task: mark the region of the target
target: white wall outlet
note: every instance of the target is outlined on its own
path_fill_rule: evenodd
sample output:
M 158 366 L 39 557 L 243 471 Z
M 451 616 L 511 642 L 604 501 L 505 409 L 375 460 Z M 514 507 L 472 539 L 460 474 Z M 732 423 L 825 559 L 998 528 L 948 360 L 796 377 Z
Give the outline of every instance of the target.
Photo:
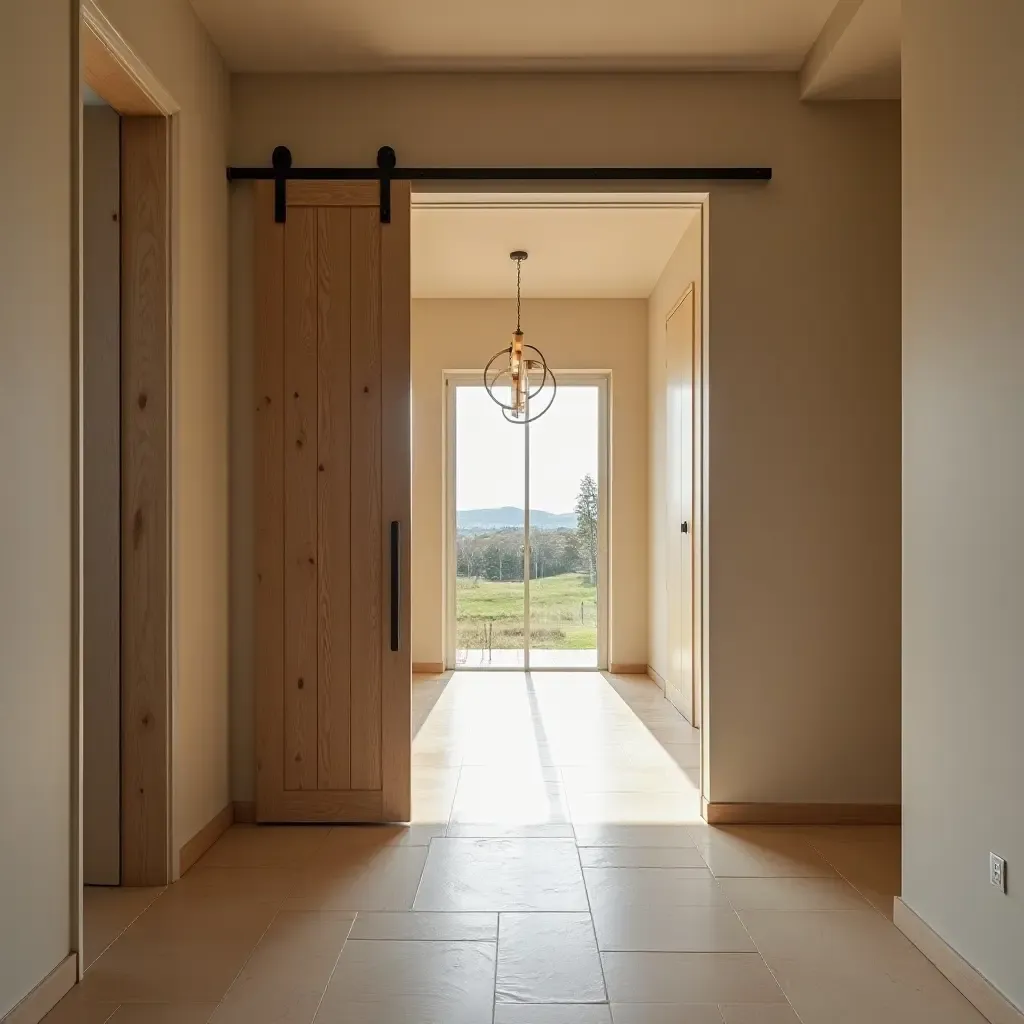
M 990 882 L 1005 894 L 1007 889 L 1006 884 L 1006 863 L 1003 858 L 994 853 L 990 853 Z

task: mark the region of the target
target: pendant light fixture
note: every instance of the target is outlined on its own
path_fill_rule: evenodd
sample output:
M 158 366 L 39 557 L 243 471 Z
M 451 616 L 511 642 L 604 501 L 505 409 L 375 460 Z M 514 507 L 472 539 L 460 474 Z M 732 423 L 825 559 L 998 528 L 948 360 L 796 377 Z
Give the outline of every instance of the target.
M 501 408 L 503 417 L 510 423 L 521 424 L 535 421 L 552 406 L 557 390 L 557 382 L 542 353 L 534 346 L 526 344 L 521 326 L 521 280 L 522 264 L 528 257 L 527 251 L 517 250 L 510 253 L 510 258 L 516 263 L 517 281 L 517 323 L 510 347 L 498 351 L 488 362 L 484 371 L 484 386 L 492 400 Z M 494 394 L 495 387 L 510 388 L 510 403 L 503 402 Z M 533 402 L 546 390 L 546 395 L 536 407 Z M 507 365 L 501 365 L 502 358 L 507 358 Z

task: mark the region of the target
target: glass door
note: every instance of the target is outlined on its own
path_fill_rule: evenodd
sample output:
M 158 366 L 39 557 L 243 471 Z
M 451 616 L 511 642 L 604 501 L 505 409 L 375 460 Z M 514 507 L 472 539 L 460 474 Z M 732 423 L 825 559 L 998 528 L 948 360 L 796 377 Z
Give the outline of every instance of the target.
M 530 669 L 595 669 L 605 667 L 607 526 L 605 482 L 607 459 L 607 378 L 559 374 L 559 390 L 551 409 L 530 424 L 507 423 L 476 377 L 452 375 L 448 377 L 448 666 L 457 668 Z
M 469 668 L 526 668 L 527 638 L 526 593 L 524 584 L 526 493 L 526 437 L 523 426 L 507 423 L 483 387 L 460 383 L 448 388 L 454 392 L 455 457 L 454 474 L 454 532 L 454 589 L 455 666 Z

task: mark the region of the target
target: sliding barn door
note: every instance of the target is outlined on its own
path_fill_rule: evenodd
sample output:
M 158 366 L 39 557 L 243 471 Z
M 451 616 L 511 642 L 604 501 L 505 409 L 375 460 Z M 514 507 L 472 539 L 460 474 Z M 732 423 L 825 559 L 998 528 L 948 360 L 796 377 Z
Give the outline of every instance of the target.
M 255 210 L 255 510 L 256 528 L 255 663 L 257 694 L 257 820 L 262 821 L 405 821 L 410 817 L 410 688 L 408 550 L 410 504 L 409 249 L 409 183 L 391 183 L 391 223 L 381 224 L 377 182 L 289 182 L 285 223 L 275 223 L 273 182 L 257 182 Z

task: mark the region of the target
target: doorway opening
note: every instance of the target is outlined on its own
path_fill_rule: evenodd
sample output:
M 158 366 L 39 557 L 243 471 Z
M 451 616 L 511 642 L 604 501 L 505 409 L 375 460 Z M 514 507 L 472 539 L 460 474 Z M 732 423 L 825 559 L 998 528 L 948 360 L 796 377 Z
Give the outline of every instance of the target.
M 608 375 L 573 374 L 553 367 L 560 383 L 557 398 L 541 418 L 513 424 L 498 413 L 478 375 L 448 373 L 445 384 L 448 409 L 448 551 L 447 596 L 449 629 L 446 664 L 453 669 L 606 669 Z
M 179 108 L 93 3 L 82 8 L 80 73 L 82 170 L 78 197 L 81 229 L 80 347 L 76 367 L 81 395 L 77 419 L 78 548 L 76 566 L 81 604 L 77 637 L 81 668 L 80 716 L 76 742 L 81 767 L 74 783 L 80 799 L 73 824 L 80 841 L 75 854 L 76 896 L 74 911 L 79 975 L 180 870 L 171 827 L 171 404 L 173 116 Z

